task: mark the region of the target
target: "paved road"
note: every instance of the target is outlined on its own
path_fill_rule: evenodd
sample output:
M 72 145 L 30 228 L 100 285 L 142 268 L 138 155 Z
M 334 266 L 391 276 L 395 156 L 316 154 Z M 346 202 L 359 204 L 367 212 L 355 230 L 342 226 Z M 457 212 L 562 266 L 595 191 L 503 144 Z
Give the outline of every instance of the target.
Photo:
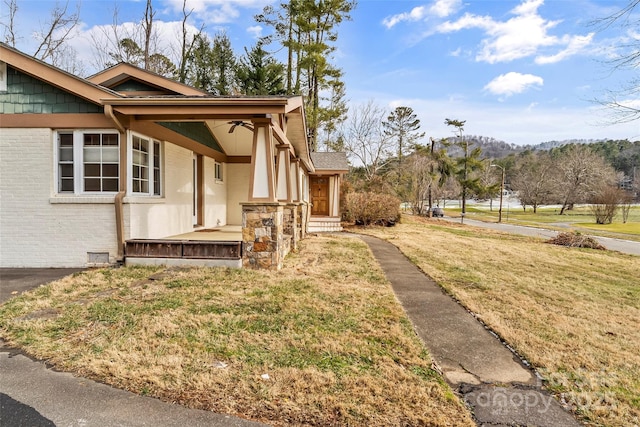
M 540 228 L 503 223 L 487 222 L 474 220 L 466 218 L 464 224 L 483 228 L 487 228 L 510 233 L 543 238 L 548 239 L 556 236 L 558 233 L 557 231 Z M 604 237 L 592 236 L 608 249 L 634 255 L 640 255 L 640 242 Z M 445 217 L 444 219 L 451 222 L 460 223 L 460 218 Z

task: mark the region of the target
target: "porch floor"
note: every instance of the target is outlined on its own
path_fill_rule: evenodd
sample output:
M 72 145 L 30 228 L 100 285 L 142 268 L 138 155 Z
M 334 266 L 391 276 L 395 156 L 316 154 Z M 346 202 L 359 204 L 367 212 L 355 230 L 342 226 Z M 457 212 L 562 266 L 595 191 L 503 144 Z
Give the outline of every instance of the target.
M 162 240 L 178 240 L 201 241 L 242 241 L 242 226 L 238 225 L 227 225 L 219 227 L 205 228 L 190 232 L 163 238 Z
M 196 230 L 190 232 L 158 239 L 132 239 L 126 241 L 125 254 L 125 261 L 127 265 L 156 265 L 179 266 L 221 266 L 242 268 L 242 230 L 241 226 L 228 225 L 219 227 Z

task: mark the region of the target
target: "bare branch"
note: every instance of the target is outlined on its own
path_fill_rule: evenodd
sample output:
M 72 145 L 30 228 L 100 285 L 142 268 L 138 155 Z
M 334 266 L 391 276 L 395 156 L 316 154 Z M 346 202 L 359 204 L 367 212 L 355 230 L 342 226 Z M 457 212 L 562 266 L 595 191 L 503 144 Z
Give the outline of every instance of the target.
M 17 4 L 17 0 L 4 0 L 4 3 L 8 12 L 7 19 L 8 23 L 6 24 L 2 21 L 2 25 L 4 28 L 4 42 L 10 46 L 15 47 L 17 38 L 15 28 L 15 18 L 18 8 Z
M 71 37 L 72 32 L 79 23 L 80 5 L 76 3 L 76 11 L 69 15 L 68 10 L 69 2 L 67 1 L 62 7 L 58 2 L 51 12 L 50 20 L 40 32 L 35 35 L 40 39 L 40 44 L 35 51 L 34 56 L 44 61 L 51 61 L 54 57 L 56 52 L 60 50 L 62 45 Z

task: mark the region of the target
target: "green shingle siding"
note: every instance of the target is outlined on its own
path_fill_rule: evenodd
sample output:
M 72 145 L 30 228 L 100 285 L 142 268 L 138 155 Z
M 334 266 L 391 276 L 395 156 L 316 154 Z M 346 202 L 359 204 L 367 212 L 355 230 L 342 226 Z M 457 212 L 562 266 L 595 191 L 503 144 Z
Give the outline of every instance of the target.
M 120 92 L 148 91 L 158 91 L 159 89 L 142 82 L 135 80 L 131 79 L 121 83 L 112 88 L 114 90 Z
M 223 151 L 219 144 L 203 122 L 155 122 L 158 124 L 197 142 L 222 153 Z
M 23 114 L 78 113 L 103 113 L 102 107 L 36 79 L 8 66 L 7 71 L 7 92 L 0 92 L 0 114 Z

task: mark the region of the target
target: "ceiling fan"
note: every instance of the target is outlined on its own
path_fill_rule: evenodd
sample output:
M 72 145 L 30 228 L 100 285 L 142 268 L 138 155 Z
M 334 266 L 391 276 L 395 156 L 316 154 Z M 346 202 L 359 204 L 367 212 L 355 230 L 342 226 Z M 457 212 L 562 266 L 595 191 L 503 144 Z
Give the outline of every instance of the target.
M 243 121 L 231 121 L 227 123 L 232 125 L 229 130 L 228 133 L 233 133 L 238 126 L 246 128 L 251 131 L 255 130 L 254 129 L 252 125 Z

